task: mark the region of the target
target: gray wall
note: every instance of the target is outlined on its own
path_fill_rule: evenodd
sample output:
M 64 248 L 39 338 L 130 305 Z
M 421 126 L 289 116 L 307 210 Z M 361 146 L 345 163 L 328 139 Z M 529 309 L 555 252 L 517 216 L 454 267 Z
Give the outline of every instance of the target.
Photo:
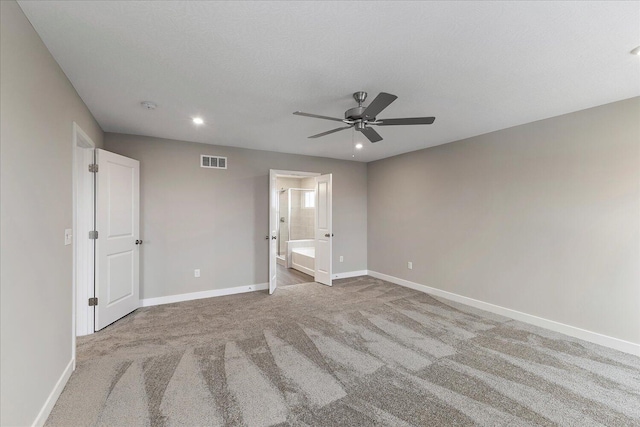
M 1 1 L 0 6 L 0 159 L 2 173 L 0 218 L 1 248 L 0 294 L 1 308 L 0 332 L 1 372 L 0 425 L 28 425 L 32 423 L 72 357 L 71 339 L 72 329 L 72 246 L 64 246 L 64 228 L 72 228 L 72 121 L 76 122 L 98 144 L 102 143 L 103 133 L 24 15 L 16 2 Z
M 274 169 L 326 173 L 333 173 L 334 273 L 367 269 L 367 167 L 364 163 L 192 143 L 139 136 L 105 133 L 106 149 L 141 161 L 141 224 L 143 244 L 141 259 L 141 298 L 148 298 L 268 282 L 268 210 L 269 170 Z M 228 170 L 199 168 L 200 154 L 228 156 Z M 195 278 L 193 273 L 196 268 L 201 269 L 201 278 Z M 344 255 L 344 263 L 337 262 L 340 255 Z
M 368 164 L 368 268 L 372 270 L 635 343 L 640 342 L 640 97 L 516 127 Z M 407 270 L 407 261 L 413 261 L 413 270 Z

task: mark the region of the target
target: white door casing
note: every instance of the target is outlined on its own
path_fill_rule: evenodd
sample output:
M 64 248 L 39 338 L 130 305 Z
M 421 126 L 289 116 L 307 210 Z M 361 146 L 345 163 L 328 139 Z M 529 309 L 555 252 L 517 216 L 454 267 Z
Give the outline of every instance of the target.
M 74 276 L 76 287 L 76 296 L 77 300 L 76 311 L 76 326 L 75 335 L 80 336 L 94 333 L 94 309 L 88 305 L 88 298 L 94 296 L 94 242 L 88 238 L 90 231 L 94 230 L 95 215 L 94 210 L 95 199 L 94 192 L 95 187 L 94 183 L 95 175 L 89 171 L 89 165 L 94 163 L 95 149 L 79 146 L 75 148 L 75 169 L 76 178 L 74 188 L 75 193 L 74 208 L 75 219 L 74 226 Z
M 96 229 L 98 233 L 95 248 L 96 265 L 95 274 L 95 296 L 99 298 L 95 310 L 95 331 L 99 330 L 131 312 L 139 307 L 139 230 L 140 226 L 139 209 L 139 171 L 140 165 L 138 161 L 107 151 L 96 149 L 96 160 L 98 170 L 96 177 Z
M 327 174 L 316 177 L 316 202 L 315 225 L 315 281 L 332 287 L 332 180 L 332 174 Z
M 94 308 L 88 306 L 88 297 L 93 296 L 94 286 L 94 242 L 88 239 L 88 232 L 94 229 L 94 174 L 90 173 L 88 166 L 94 162 L 95 144 L 76 122 L 73 122 L 73 135 L 72 139 L 73 153 L 73 171 L 72 175 L 73 189 L 73 293 L 72 302 L 73 306 L 72 321 L 72 359 L 76 360 L 76 336 L 86 335 L 94 332 Z
M 277 243 L 278 211 L 278 191 L 276 183 L 277 173 L 275 170 L 270 170 L 269 213 L 269 233 L 267 237 L 269 241 L 269 294 L 273 294 L 275 292 L 277 285 L 277 280 L 276 276 L 277 270 L 277 262 L 276 258 L 278 241 Z

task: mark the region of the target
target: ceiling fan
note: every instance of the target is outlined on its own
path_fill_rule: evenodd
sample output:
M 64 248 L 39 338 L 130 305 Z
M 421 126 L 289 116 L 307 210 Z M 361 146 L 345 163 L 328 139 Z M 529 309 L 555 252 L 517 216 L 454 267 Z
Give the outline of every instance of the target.
M 373 143 L 380 141 L 383 139 L 371 126 L 420 125 L 427 125 L 431 124 L 435 121 L 435 117 L 400 118 L 388 119 L 377 119 L 377 115 L 390 105 L 398 97 L 391 94 L 382 92 L 366 107 L 362 105 L 367 96 L 366 92 L 360 91 L 353 94 L 354 99 L 358 102 L 358 107 L 351 108 L 344 113 L 344 119 L 330 117 L 297 111 L 292 114 L 303 116 L 328 120 L 339 121 L 348 125 L 307 137 L 310 138 L 316 138 L 347 129 L 354 128 L 362 133 Z

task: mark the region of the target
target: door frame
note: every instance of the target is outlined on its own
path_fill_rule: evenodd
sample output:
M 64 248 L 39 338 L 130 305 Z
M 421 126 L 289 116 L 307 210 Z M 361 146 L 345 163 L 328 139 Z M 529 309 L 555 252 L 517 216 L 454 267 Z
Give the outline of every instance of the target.
M 94 208 L 94 189 L 93 177 L 88 170 L 88 165 L 93 163 L 95 144 L 91 138 L 83 131 L 77 123 L 73 121 L 72 132 L 72 192 L 73 232 L 72 317 L 72 349 L 73 359 L 75 364 L 76 337 L 93 333 L 93 314 L 87 303 L 89 296 L 93 296 L 93 260 L 94 246 L 88 238 L 88 231 L 93 230 Z M 79 173 L 84 170 L 88 173 Z
M 277 272 L 271 272 L 272 261 L 276 263 L 275 267 L 277 271 L 277 263 L 276 259 L 277 255 L 277 251 L 272 251 L 272 247 L 270 238 L 271 234 L 271 225 L 273 220 L 272 215 L 275 215 L 275 205 L 276 201 L 272 199 L 274 197 L 277 190 L 275 187 L 276 178 L 279 177 L 302 178 L 307 178 L 321 176 L 321 173 L 300 171 L 270 169 L 269 178 L 269 205 L 267 238 L 269 242 L 268 255 L 268 264 L 269 268 L 268 275 L 268 284 L 269 284 L 273 273 L 276 273 L 276 282 L 277 280 Z M 276 245 L 279 244 L 276 240 Z

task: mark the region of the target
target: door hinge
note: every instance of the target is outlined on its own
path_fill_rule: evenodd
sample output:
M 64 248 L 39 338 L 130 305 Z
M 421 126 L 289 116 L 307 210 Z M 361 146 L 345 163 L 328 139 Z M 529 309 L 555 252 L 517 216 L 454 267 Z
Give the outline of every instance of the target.
M 88 305 L 91 306 L 97 306 L 98 304 L 98 299 L 97 297 L 93 297 L 88 299 Z
M 88 168 L 89 172 L 93 173 L 97 173 L 99 168 L 98 165 L 99 164 L 89 164 Z
M 89 239 L 96 240 L 94 239 L 98 239 L 98 231 L 94 231 L 89 231 Z

